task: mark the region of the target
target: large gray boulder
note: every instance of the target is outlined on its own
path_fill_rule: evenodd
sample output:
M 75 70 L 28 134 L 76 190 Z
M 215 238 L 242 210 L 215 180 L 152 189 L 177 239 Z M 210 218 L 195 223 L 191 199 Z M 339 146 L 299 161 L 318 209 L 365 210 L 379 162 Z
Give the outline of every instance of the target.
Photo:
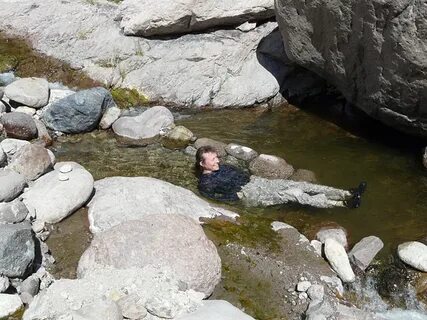
M 114 269 L 96 270 L 83 278 L 74 280 L 66 279 L 57 280 L 45 290 L 37 295 L 24 314 L 23 320 L 52 319 L 83 319 L 73 317 L 77 314 L 88 313 L 88 306 L 95 306 L 102 302 L 110 304 L 129 296 L 134 296 L 150 313 L 146 319 L 174 318 L 195 310 L 201 303 L 204 294 L 182 288 L 181 284 L 169 270 L 161 272 L 152 266 L 141 269 L 135 268 L 122 270 Z M 100 308 L 96 317 L 88 318 L 92 320 L 106 319 L 101 312 L 105 308 Z
M 37 127 L 33 119 L 30 115 L 20 112 L 12 112 L 1 115 L 0 122 L 2 124 L 4 129 L 6 132 L 7 137 L 25 140 L 30 140 L 36 138 L 38 132 Z
M 263 24 L 248 32 L 228 29 L 199 34 L 190 34 L 166 40 L 127 37 L 113 18 L 116 14 L 117 6 L 110 2 L 94 6 L 86 1 L 59 2 L 55 0 L 46 0 L 34 7 L 31 0 L 13 1 L 1 0 L 0 29 L 27 37 L 38 51 L 60 59 L 85 72 L 92 78 L 111 86 L 117 86 L 135 89 L 146 96 L 151 102 L 172 104 L 181 106 L 245 107 L 270 101 L 281 89 L 287 68 L 281 61 L 283 55 L 275 55 L 265 48 L 270 47 L 278 48 L 282 53 L 283 47 L 281 43 L 269 37 L 277 27 L 277 23 L 270 22 Z M 62 19 L 56 19 L 60 12 Z
M 115 134 L 121 137 L 134 140 L 141 140 L 149 142 L 157 138 L 163 129 L 167 129 L 174 126 L 174 118 L 171 112 L 166 108 L 162 106 L 156 106 L 151 108 L 150 108 L 138 116 L 130 117 L 126 116 L 122 117 L 115 121 L 112 127 Z
M 9 138 L 2 140 L 0 143 L 0 145 L 7 157 L 7 160 L 10 160 L 17 151 L 24 146 L 30 144 L 30 142 L 23 140 L 16 139 L 10 138 Z
M 81 257 L 78 268 L 78 277 L 83 277 L 88 272 L 109 266 L 119 269 L 125 269 L 133 267 L 143 268 L 148 265 L 156 266 L 159 270 L 172 269 L 177 279 L 185 283 L 186 287 L 205 294 L 209 296 L 221 278 L 221 262 L 215 246 L 205 235 L 199 223 L 188 217 L 181 215 L 173 214 L 166 216 L 159 214 L 153 214 L 142 217 L 138 220 L 124 222 L 106 231 L 96 234 L 90 246 Z
M 94 182 L 91 174 L 76 163 L 68 163 L 69 170 L 62 170 L 68 172 L 61 172 L 62 167 L 61 163 L 57 163 L 54 170 L 44 175 L 35 181 L 31 186 L 22 196 L 24 202 L 27 207 L 35 210 L 37 220 L 51 223 L 55 223 L 60 221 L 78 209 L 86 203 L 93 191 L 93 186 Z
M 96 129 L 103 113 L 113 102 L 111 95 L 105 88 L 98 87 L 95 88 L 79 91 L 55 102 L 48 107 L 43 111 L 42 118 L 48 128 L 66 133 L 74 133 L 87 132 Z
M 272 179 L 286 179 L 290 177 L 294 172 L 294 168 L 289 164 L 282 158 L 271 155 L 261 154 L 250 162 L 249 167 L 250 172 L 254 175 L 265 178 Z
M 152 36 L 199 31 L 214 27 L 219 27 L 236 26 L 250 20 L 263 20 L 274 17 L 274 0 L 248 0 L 244 1 L 210 0 L 206 1 L 190 0 L 185 0 L 175 1 L 171 0 L 159 2 L 155 0 L 124 0 L 119 7 L 121 19 L 120 25 L 123 29 L 126 35 L 131 35 Z
M 18 80 L 17 80 L 6 86 L 5 90 L 5 94 L 9 99 L 17 102 L 26 106 L 38 109 L 47 105 L 49 97 L 49 87 L 48 83 L 46 79 L 38 78 L 23 78 Z
M 27 181 L 35 180 L 36 179 L 48 171 L 52 166 L 52 162 L 48 150 L 41 146 L 30 144 L 24 146 L 17 151 L 9 162 L 8 168 L 17 172 L 24 176 Z
M 31 269 L 35 256 L 35 246 L 32 229 L 30 223 L 22 223 L 18 224 L 6 224 L 0 225 L 0 274 L 13 278 L 18 277 L 24 277 Z
M 0 169 L 0 202 L 7 202 L 12 200 L 16 198 L 22 191 L 26 185 L 26 181 L 24 176 L 12 170 L 6 169 Z
M 188 190 L 160 180 L 148 177 L 111 177 L 95 181 L 95 194 L 88 205 L 89 209 L 89 219 L 91 232 L 95 233 L 106 230 L 125 221 L 142 219 L 145 215 L 156 214 L 181 214 L 191 217 L 197 221 L 201 217 L 212 218 L 222 214 L 229 215 L 233 213 L 223 209 L 211 206 L 208 202 L 198 197 L 192 192 Z M 164 215 L 164 219 L 169 218 Z
M 424 1 L 397 0 L 387 1 L 325 1 L 278 0 L 275 2 L 278 21 L 287 54 L 293 61 L 306 68 L 317 73 L 331 82 L 341 91 L 346 98 L 371 116 L 387 124 L 406 132 L 427 136 L 427 122 L 424 115 L 427 111 L 427 57 L 425 49 L 427 42 L 424 32 L 419 32 L 427 27 L 427 8 Z
M 227 320 L 255 320 L 253 318 L 234 306 L 228 302 L 223 300 L 206 300 L 201 307 L 194 312 L 180 317 L 176 319 L 179 320 Z

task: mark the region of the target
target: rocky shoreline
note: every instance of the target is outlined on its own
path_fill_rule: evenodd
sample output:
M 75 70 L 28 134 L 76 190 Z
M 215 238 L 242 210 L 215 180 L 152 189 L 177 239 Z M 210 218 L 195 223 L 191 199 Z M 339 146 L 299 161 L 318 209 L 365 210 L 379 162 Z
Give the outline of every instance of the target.
M 23 319 L 57 318 L 64 319 L 143 319 L 205 319 L 208 315 L 217 319 L 253 319 L 225 301 L 203 300 L 211 295 L 221 276 L 221 259 L 215 246 L 206 236 L 198 219 L 220 217 L 235 221 L 239 214 L 210 204 L 190 191 L 160 180 L 146 177 L 111 177 L 96 181 L 86 169 L 74 162 L 56 162 L 55 156 L 47 147 L 56 136 L 66 133 L 86 132 L 96 128 L 112 128 L 120 141 L 132 145 L 144 145 L 156 143 L 194 155 L 196 148 L 207 144 L 215 146 L 227 161 L 256 175 L 270 178 L 315 179 L 314 174 L 306 170 L 296 170 L 282 158 L 260 154 L 253 149 L 235 144 L 227 144 L 207 138 L 197 138 L 185 127 L 175 126 L 173 114 L 164 106 L 152 107 L 137 115 L 123 115 L 106 89 L 96 88 L 74 92 L 66 88 L 57 88 L 44 79 L 30 78 L 16 79 L 3 74 L 0 78 L 10 80 L 1 91 L 3 111 L 0 117 L 4 138 L 0 144 L 0 230 L 3 254 L 0 265 L 2 292 L 0 296 L 1 316 L 6 316 L 27 305 Z M 320 230 L 311 243 L 293 227 L 280 222 L 274 222 L 271 227 L 281 240 L 277 255 L 258 255 L 256 249 L 229 244 L 224 257 L 244 256 L 242 268 L 248 268 L 247 273 L 273 272 L 272 281 L 283 289 L 281 296 L 287 303 L 280 305 L 281 313 L 297 318 L 304 314 L 309 319 L 345 316 L 370 319 L 388 319 L 381 315 L 346 306 L 337 296 L 342 296 L 344 289 L 342 283 L 354 283 L 358 274 L 367 268 L 383 245 L 379 238 L 365 237 L 348 252 L 347 237 L 342 229 Z M 89 222 L 94 238 L 79 262 L 78 279 L 54 279 L 46 269 L 54 262 L 45 241 L 49 235 L 47 224 L 57 223 L 85 205 L 89 207 Z M 427 245 L 415 241 L 399 245 L 398 254 L 405 263 L 426 273 Z

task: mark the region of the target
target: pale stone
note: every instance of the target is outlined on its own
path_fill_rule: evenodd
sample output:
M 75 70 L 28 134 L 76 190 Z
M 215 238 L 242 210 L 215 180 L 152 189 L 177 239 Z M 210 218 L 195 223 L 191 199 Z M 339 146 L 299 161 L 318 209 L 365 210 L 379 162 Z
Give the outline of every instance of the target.
M 1 293 L 0 296 L 0 318 L 7 317 L 13 314 L 23 307 L 22 301 L 21 300 L 18 295 L 6 294 Z
M 119 118 L 121 114 L 121 110 L 117 107 L 111 107 L 106 110 L 102 117 L 99 125 L 101 129 L 105 130 L 111 127 L 116 120 L 119 119 Z
M 344 248 L 342 245 L 332 238 L 328 238 L 325 240 L 324 249 L 325 255 L 327 259 L 331 265 L 333 269 L 344 282 L 355 282 L 355 275 L 351 267 L 348 257 Z
M 427 246 L 420 242 L 414 241 L 406 242 L 398 246 L 398 254 L 400 259 L 407 264 L 416 269 L 427 273 Z
M 364 238 L 355 245 L 352 249 L 349 254 L 349 260 L 362 270 L 365 270 L 370 264 L 380 250 L 382 249 L 384 245 L 380 238 L 374 236 L 370 236 Z
M 302 292 L 306 292 L 311 286 L 312 285 L 311 282 L 307 281 L 302 281 L 297 284 L 297 291 Z
M 5 91 L 5 95 L 11 100 L 13 100 L 26 106 L 31 107 L 38 109 L 47 105 L 49 96 L 49 90 L 48 83 L 46 79 L 38 78 L 23 78 L 16 81 L 6 86 Z

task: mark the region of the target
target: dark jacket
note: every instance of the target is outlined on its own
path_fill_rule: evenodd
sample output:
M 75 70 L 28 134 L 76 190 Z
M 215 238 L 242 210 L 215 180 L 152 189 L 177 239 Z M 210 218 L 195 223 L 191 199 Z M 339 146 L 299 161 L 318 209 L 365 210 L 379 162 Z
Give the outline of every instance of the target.
M 213 199 L 223 201 L 234 201 L 239 200 L 237 194 L 241 189 L 242 186 L 248 183 L 250 179 L 249 175 L 241 170 L 229 165 L 220 165 L 219 170 L 206 174 L 201 174 L 199 178 L 198 189 L 203 196 Z

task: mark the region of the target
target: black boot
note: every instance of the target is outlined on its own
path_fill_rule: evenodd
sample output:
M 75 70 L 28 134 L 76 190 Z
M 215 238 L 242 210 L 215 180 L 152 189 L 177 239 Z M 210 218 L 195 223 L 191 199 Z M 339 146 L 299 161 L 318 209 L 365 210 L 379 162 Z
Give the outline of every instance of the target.
M 351 208 L 351 209 L 355 208 L 359 208 L 361 204 L 361 194 L 356 191 L 357 192 L 354 192 L 350 198 L 344 201 L 345 204 L 347 208 Z

